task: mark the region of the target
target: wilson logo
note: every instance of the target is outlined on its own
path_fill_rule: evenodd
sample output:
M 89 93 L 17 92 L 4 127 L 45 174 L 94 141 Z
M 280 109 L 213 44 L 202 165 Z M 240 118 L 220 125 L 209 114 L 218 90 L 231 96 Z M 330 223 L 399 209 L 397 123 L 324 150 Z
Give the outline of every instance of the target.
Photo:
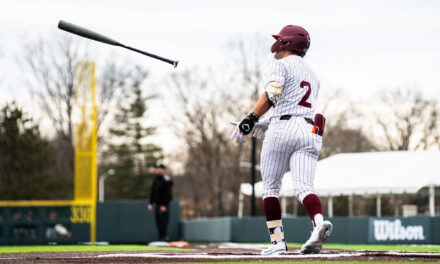
M 398 240 L 425 240 L 423 225 L 403 226 L 401 220 L 397 219 L 393 221 L 385 220 L 374 220 L 373 224 L 374 226 L 374 237 L 377 241 Z

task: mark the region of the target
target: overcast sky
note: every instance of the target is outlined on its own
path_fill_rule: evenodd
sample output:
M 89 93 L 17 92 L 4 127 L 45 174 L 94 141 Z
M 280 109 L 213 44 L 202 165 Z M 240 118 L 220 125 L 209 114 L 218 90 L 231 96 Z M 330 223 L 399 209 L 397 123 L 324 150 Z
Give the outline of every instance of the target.
M 17 68 L 16 58 L 21 56 L 23 39 L 60 37 L 67 33 L 57 30 L 57 23 L 61 19 L 95 30 L 127 44 L 180 61 L 179 66 L 175 69 L 168 65 L 124 50 L 99 43 L 91 43 L 91 48 L 99 51 L 101 58 L 108 56 L 120 56 L 142 65 L 151 70 L 156 78 L 197 66 L 201 68 L 226 63 L 230 58 L 226 57 L 228 41 L 258 33 L 270 39 L 270 34 L 277 33 L 285 24 L 298 24 L 306 28 L 311 35 L 311 47 L 306 58 L 321 79 L 322 88 L 341 88 L 354 96 L 370 96 L 379 89 L 389 89 L 398 86 L 416 85 L 432 96 L 440 96 L 440 1 L 432 0 L 393 1 L 379 0 L 357 1 L 282 1 L 278 0 L 264 1 L 242 1 L 234 0 L 212 1 L 204 0 L 162 1 L 118 1 L 112 0 L 100 1 L 84 0 L 66 1 L 40 0 L 36 1 L 0 0 L 0 103 L 15 98 L 19 100 L 29 93 L 22 85 L 23 73 Z M 269 56 L 270 41 L 267 48 Z
M 202 0 L 166 1 L 93 1 L 89 0 L 61 1 L 40 0 L 36 1 L 0 0 L 0 48 L 3 54 L 1 65 L 4 83 L 10 84 L 16 76 L 7 72 L 15 70 L 14 57 L 19 56 L 21 42 L 24 38 L 61 36 L 66 33 L 56 29 L 57 22 L 61 19 L 85 26 L 124 42 L 181 61 L 177 71 L 195 65 L 202 67 L 213 65 L 228 59 L 225 55 L 226 43 L 241 36 L 248 36 L 256 32 L 269 37 L 271 33 L 277 33 L 285 24 L 298 24 L 304 26 L 311 34 L 312 43 L 307 59 L 322 79 L 323 85 L 335 86 L 361 92 L 386 87 L 416 83 L 431 90 L 436 89 L 440 80 L 440 1 L 433 0 L 393 1 L 376 0 L 362 1 L 240 1 L 235 0 L 213 1 Z M 132 59 L 162 75 L 175 70 L 165 64 L 123 51 L 117 53 Z M 118 48 L 93 43 L 91 47 L 99 47 L 103 57 Z

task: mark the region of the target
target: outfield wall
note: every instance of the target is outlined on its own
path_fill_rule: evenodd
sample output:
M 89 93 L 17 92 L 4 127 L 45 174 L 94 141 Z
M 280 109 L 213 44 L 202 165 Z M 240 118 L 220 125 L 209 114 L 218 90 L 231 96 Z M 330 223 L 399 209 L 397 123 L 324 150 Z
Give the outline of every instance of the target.
M 359 244 L 440 244 L 440 217 L 431 218 L 427 217 L 393 218 L 395 217 L 374 218 L 362 217 L 349 218 L 345 217 L 337 217 L 330 219 L 334 226 L 334 230 L 327 242 L 334 243 Z M 269 238 L 264 217 L 251 217 L 239 218 L 225 217 L 227 218 L 201 219 L 181 222 L 181 227 L 183 239 L 191 242 L 267 242 Z M 308 239 L 312 228 L 312 224 L 308 217 L 297 217 L 295 218 L 283 218 L 283 223 L 286 241 L 302 243 Z
M 82 205 L 31 205 L 4 206 L 0 207 L 0 244 L 40 244 L 55 243 L 66 244 L 90 241 L 90 224 L 91 212 L 89 207 Z M 334 232 L 327 242 L 354 244 L 440 244 L 440 217 L 383 218 L 353 217 L 355 218 L 338 217 L 330 219 L 334 226 Z M 169 235 L 171 240 L 186 240 L 192 242 L 268 242 L 269 238 L 264 217 L 250 217 L 238 218 L 232 217 L 201 219 L 186 221 L 180 221 L 180 210 L 178 201 L 172 201 L 170 208 Z M 108 201 L 97 204 L 96 219 L 97 226 L 96 233 L 97 242 L 103 241 L 113 243 L 148 243 L 157 239 L 157 232 L 153 213 L 147 210 L 147 200 L 142 201 Z M 283 219 L 286 241 L 302 243 L 307 240 L 312 229 L 312 225 L 308 217 L 288 217 Z M 53 236 L 53 229 L 56 224 L 61 224 L 71 233 L 70 237 Z
M 18 245 L 25 244 L 74 243 L 90 241 L 90 207 L 74 205 L 40 206 L 31 206 L 8 206 L 0 207 L 0 244 Z M 58 223 L 68 230 L 69 236 L 60 236 L 55 234 L 55 227 Z
M 66 244 L 90 242 L 91 218 L 90 206 L 84 205 L 76 205 L 69 202 L 44 206 L 37 203 L 28 202 L 14 204 L 0 207 L 0 245 L 43 244 L 53 243 Z M 96 241 L 103 241 L 113 243 L 146 243 L 157 240 L 158 236 L 154 218 L 154 213 L 147 210 L 148 201 L 107 201 L 96 205 Z M 170 205 L 170 218 L 168 228 L 170 240 L 177 240 L 181 237 L 179 231 L 180 209 L 178 201 L 173 201 Z M 70 235 L 62 235 L 56 234 L 55 225 L 62 225 Z
M 154 213 L 147 210 L 148 201 L 110 201 L 102 203 L 98 203 L 97 210 L 97 241 L 104 241 L 112 243 L 144 243 L 154 241 L 158 239 L 158 235 L 154 217 Z M 180 209 L 178 201 L 172 201 L 170 204 L 169 213 L 170 213 L 168 229 L 168 235 L 171 240 L 179 240 L 179 231 Z

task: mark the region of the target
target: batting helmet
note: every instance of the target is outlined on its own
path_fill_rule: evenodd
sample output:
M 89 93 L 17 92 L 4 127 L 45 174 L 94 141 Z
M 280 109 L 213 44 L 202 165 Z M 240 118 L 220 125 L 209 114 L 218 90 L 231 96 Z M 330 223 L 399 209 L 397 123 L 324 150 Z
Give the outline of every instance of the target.
M 303 27 L 294 25 L 288 25 L 281 29 L 280 34 L 272 35 L 277 41 L 272 45 L 271 50 L 272 54 L 273 53 L 283 50 L 290 50 L 295 51 L 299 53 L 299 55 L 304 56 L 310 46 L 310 35 Z

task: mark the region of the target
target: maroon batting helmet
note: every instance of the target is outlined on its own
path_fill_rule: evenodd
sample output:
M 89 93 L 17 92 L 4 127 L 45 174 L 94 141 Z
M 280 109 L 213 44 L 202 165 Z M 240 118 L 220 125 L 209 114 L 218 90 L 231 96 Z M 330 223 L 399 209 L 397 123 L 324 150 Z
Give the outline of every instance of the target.
M 310 35 L 303 27 L 294 25 L 288 25 L 281 29 L 280 34 L 272 35 L 277 41 L 272 45 L 271 50 L 272 54 L 273 53 L 283 50 L 290 50 L 295 51 L 299 53 L 299 55 L 304 56 L 310 46 Z

